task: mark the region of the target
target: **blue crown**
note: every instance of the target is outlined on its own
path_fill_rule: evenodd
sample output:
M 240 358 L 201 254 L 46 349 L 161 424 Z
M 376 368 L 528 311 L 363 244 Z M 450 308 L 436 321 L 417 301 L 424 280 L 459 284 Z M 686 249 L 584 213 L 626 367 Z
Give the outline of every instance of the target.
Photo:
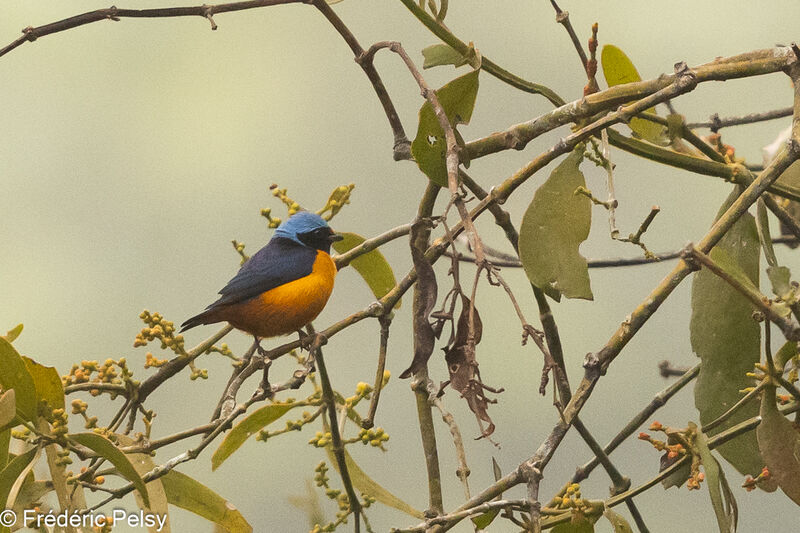
M 325 228 L 329 226 L 324 219 L 318 215 L 314 213 L 306 211 L 301 211 L 291 216 L 276 229 L 273 237 L 281 237 L 290 239 L 301 244 L 304 244 L 298 239 L 298 235 L 312 231 L 321 228 Z

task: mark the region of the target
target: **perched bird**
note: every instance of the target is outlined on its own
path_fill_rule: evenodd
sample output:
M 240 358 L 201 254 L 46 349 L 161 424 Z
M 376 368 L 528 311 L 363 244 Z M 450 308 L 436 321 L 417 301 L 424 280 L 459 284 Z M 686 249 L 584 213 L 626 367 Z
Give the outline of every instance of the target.
M 297 331 L 317 317 L 327 302 L 332 291 L 337 268 L 329 254 L 331 243 L 343 238 L 332 230 L 323 218 L 313 213 L 302 211 L 292 216 L 278 227 L 269 243 L 253 255 L 219 293 L 221 297 L 199 314 L 182 323 L 181 332 L 199 325 L 225 322 L 256 337 L 256 342 L 263 338 L 275 337 Z

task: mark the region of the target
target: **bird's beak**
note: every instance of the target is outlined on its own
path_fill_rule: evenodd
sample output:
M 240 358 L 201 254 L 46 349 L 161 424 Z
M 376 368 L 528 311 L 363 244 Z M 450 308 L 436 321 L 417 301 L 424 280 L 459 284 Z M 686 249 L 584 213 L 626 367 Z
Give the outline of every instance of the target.
M 332 233 L 327 239 L 331 242 L 336 242 L 340 241 L 344 239 L 344 236 L 340 234 L 334 233 Z

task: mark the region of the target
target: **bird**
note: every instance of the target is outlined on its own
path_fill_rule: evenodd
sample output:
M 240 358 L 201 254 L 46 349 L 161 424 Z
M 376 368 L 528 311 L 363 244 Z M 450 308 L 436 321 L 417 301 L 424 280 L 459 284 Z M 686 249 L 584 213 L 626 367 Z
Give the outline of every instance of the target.
M 343 239 L 342 235 L 335 233 L 321 216 L 307 211 L 300 211 L 290 217 L 278 227 L 269 242 L 244 263 L 236 275 L 219 291 L 220 297 L 203 311 L 182 323 L 180 332 L 202 325 L 224 322 L 255 337 L 256 347 L 263 354 L 259 340 L 297 332 L 302 336 L 301 328 L 316 318 L 325 306 L 332 292 L 337 268 L 329 253 L 332 243 Z

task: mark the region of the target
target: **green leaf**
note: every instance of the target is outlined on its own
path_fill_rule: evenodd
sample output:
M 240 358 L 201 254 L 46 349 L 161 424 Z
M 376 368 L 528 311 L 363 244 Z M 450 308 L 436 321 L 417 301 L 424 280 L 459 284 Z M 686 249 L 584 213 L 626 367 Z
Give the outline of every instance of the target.
M 23 324 L 21 323 L 16 326 L 7 332 L 3 338 L 10 343 L 14 341 L 21 333 L 23 329 Z
M 795 161 L 783 172 L 773 185 L 771 189 L 796 197 L 800 194 L 800 161 Z M 796 216 L 798 209 L 797 202 L 792 201 L 786 207 L 789 212 Z M 774 158 L 784 155 L 785 149 L 785 143 L 781 143 L 783 146 L 775 153 Z M 787 130 L 787 141 L 790 135 L 790 130 Z M 768 147 L 764 147 L 765 154 Z
M 633 533 L 632 529 L 628 522 L 619 514 L 615 512 L 608 507 L 603 513 L 605 517 L 611 524 L 614 529 L 614 533 Z
M 784 266 L 771 266 L 766 269 L 768 277 L 771 283 L 773 293 L 784 301 L 791 304 L 795 298 L 794 294 L 795 290 L 791 283 L 791 274 L 790 269 Z
M 171 529 L 168 512 L 168 500 L 160 477 L 147 483 L 146 485 L 150 500 L 150 506 L 146 505 L 138 492 L 135 494 L 137 502 L 140 508 L 151 513 L 158 515 L 160 520 L 166 517 L 163 526 L 159 530 L 159 526 L 155 525 L 148 528 L 150 533 L 171 533 Z M 132 453 L 126 455 L 139 475 L 142 476 L 156 468 L 156 465 L 151 455 L 144 453 Z M 114 434 L 121 446 L 131 446 L 136 443 L 133 439 L 125 435 Z
M 28 371 L 22 358 L 10 343 L 4 338 L 0 338 L 0 386 L 5 390 L 14 389 L 16 394 L 16 402 L 17 412 L 26 420 L 34 421 L 37 414 L 36 390 L 33 379 Z
M 779 372 L 783 370 L 786 364 L 791 359 L 796 356 L 798 352 L 797 347 L 797 343 L 793 341 L 788 341 L 774 354 L 774 359 L 775 365 Z
M 274 403 L 260 408 L 245 418 L 228 432 L 220 445 L 214 453 L 212 457 L 212 470 L 215 470 L 243 444 L 246 440 L 269 424 L 279 419 L 287 412 L 291 409 L 301 404 L 295 403 Z
M 641 81 L 641 77 L 632 62 L 621 49 L 613 45 L 608 44 L 603 46 L 601 54 L 601 62 L 605 78 L 609 87 L 617 85 Z M 631 129 L 637 136 L 654 144 L 665 146 L 669 144 L 669 138 L 666 128 L 657 123 L 635 117 L 630 120 L 629 125 Z M 644 113 L 656 115 L 655 107 L 647 109 Z
M 797 191 L 800 190 L 800 162 L 795 161 L 781 175 L 778 179 L 775 184 L 783 187 L 784 188 Z M 784 154 L 786 148 L 781 148 L 776 157 Z
M 361 492 L 374 498 L 378 501 L 386 505 L 419 519 L 424 519 L 424 514 L 397 497 L 384 488 L 370 477 L 357 465 L 348 452 L 344 449 L 345 462 L 354 488 Z M 326 446 L 326 451 L 331 462 L 337 470 L 339 470 L 338 463 L 330 446 Z
M 150 503 L 149 497 L 145 483 L 132 464 L 130 459 L 109 440 L 101 435 L 94 433 L 79 433 L 77 434 L 69 434 L 68 437 L 78 443 L 92 450 L 112 463 L 119 473 L 122 476 L 131 482 L 139 493 L 148 507 Z
M 475 528 L 479 530 L 487 528 L 494 520 L 498 515 L 501 509 L 500 508 L 496 508 L 471 518 Z M 492 467 L 495 481 L 499 481 L 502 477 L 502 473 L 499 465 L 493 456 L 492 458 Z M 493 501 L 498 500 L 503 496 L 501 492 Z
M 774 480 L 785 494 L 800 506 L 800 435 L 791 422 L 778 411 L 776 403 L 776 386 L 766 385 L 761 401 L 760 413 L 762 420 L 756 431 L 759 448 L 770 473 L 770 477 Z
M 7 465 L 9 458 L 9 449 L 11 434 L 11 429 L 10 428 L 0 431 L 0 471 Z
M 690 464 L 686 463 L 661 481 L 661 483 L 665 490 L 673 487 L 680 487 L 689 479 L 691 472 Z
M 559 524 L 552 528 L 552 533 L 592 533 L 595 531 L 594 526 L 594 522 L 581 515 L 573 514 L 571 521 Z
M 26 475 L 34 459 L 38 454 L 40 448 L 35 447 L 19 455 L 9 462 L 6 466 L 0 473 L 0 500 L 2 507 L 9 507 L 8 502 L 12 489 L 15 484 L 20 477 Z
M 738 508 L 725 476 L 724 472 L 708 447 L 706 435 L 698 430 L 696 434 L 695 445 L 699 453 L 712 504 L 717 520 L 720 533 L 731 533 L 736 531 L 738 516 Z M 690 427 L 694 425 L 690 423 Z
M 252 533 L 253 529 L 234 505 L 223 498 L 204 485 L 192 478 L 175 470 L 171 471 L 161 478 L 169 503 L 198 515 L 225 528 L 228 533 Z
M 423 70 L 437 66 L 450 65 L 457 67 L 467 64 L 467 59 L 457 51 L 448 45 L 443 43 L 428 46 L 421 51 L 424 57 Z
M 388 262 L 379 250 L 375 249 L 352 260 L 350 264 L 362 277 L 368 285 L 376 299 L 383 298 L 396 284 L 396 279 L 392 269 Z M 338 254 L 342 254 L 359 245 L 365 241 L 364 237 L 354 233 L 346 232 L 338 233 L 343 236 L 342 240 L 331 244 Z M 400 308 L 400 300 L 394 307 Z
M 0 428 L 5 427 L 13 421 L 16 415 L 16 409 L 15 390 L 11 389 L 4 392 L 0 398 Z M 0 465 L 1 469 L 3 465 Z
M 499 508 L 495 508 L 489 510 L 482 514 L 472 517 L 471 519 L 476 529 L 480 529 L 479 530 L 487 528 L 494 520 L 498 515 L 501 509 Z
M 52 482 L 49 481 L 35 480 L 32 472 L 28 472 L 14 502 L 14 509 L 19 516 L 26 509 L 32 508 L 34 503 L 41 502 L 45 496 L 53 490 Z
M 35 478 L 33 470 L 37 463 L 41 453 L 42 447 L 40 445 L 32 450 L 34 452 L 32 458 L 19 474 L 10 489 L 4 500 L 6 506 L 10 508 L 21 508 L 23 503 L 19 500 L 24 487 L 35 481 Z
M 767 263 L 771 267 L 777 267 L 777 259 L 775 254 L 769 227 L 769 220 L 767 214 L 767 209 L 763 199 L 759 198 L 757 202 L 757 214 L 756 221 L 759 238 Z
M 585 186 L 585 179 L 579 168 L 583 155 L 582 147 L 578 147 L 555 169 L 547 180 L 536 192 L 523 217 L 519 239 L 519 255 L 530 282 L 545 291 L 552 290 L 569 298 L 593 299 L 590 284 L 587 261 L 578 251 L 580 244 L 588 237 L 591 221 L 591 201 L 585 195 L 575 194 L 576 188 Z
M 419 122 L 417 134 L 411 145 L 412 154 L 419 167 L 434 183 L 443 187 L 447 187 L 448 178 L 445 157 L 447 147 L 443 129 L 441 127 L 430 103 L 426 101 L 419 111 Z M 458 124 L 469 124 L 474 106 L 479 86 L 479 70 L 474 70 L 453 80 L 436 91 L 439 102 L 454 129 Z M 458 143 L 463 145 L 463 139 Z
M 25 356 L 21 356 L 29 373 L 33 379 L 38 401 L 45 401 L 52 409 L 65 408 L 65 398 L 63 386 L 60 375 L 57 370 L 53 367 L 44 366 Z
M 692 311 L 690 325 L 691 344 L 694 352 L 701 360 L 701 368 L 695 387 L 695 404 L 699 411 L 701 423 L 707 424 L 731 408 L 741 397 L 740 390 L 752 385 L 751 379 L 746 376 L 760 360 L 760 326 L 752 319 L 753 308 L 749 301 L 724 281 L 708 270 L 704 269 L 695 274 L 692 289 Z M 721 260 L 727 270 L 739 272 L 736 277 L 746 278 L 751 285 L 758 287 L 759 271 L 759 243 L 754 218 L 746 212 L 732 227 L 710 253 L 712 260 Z M 755 435 L 751 432 L 742 435 L 718 448 L 719 453 L 741 473 L 756 476 L 761 470 L 763 462 L 759 454 Z M 715 429 L 716 433 L 757 415 L 758 406 L 752 402 L 743 406 L 732 417 Z M 736 196 L 735 190 L 719 211 L 724 212 Z

